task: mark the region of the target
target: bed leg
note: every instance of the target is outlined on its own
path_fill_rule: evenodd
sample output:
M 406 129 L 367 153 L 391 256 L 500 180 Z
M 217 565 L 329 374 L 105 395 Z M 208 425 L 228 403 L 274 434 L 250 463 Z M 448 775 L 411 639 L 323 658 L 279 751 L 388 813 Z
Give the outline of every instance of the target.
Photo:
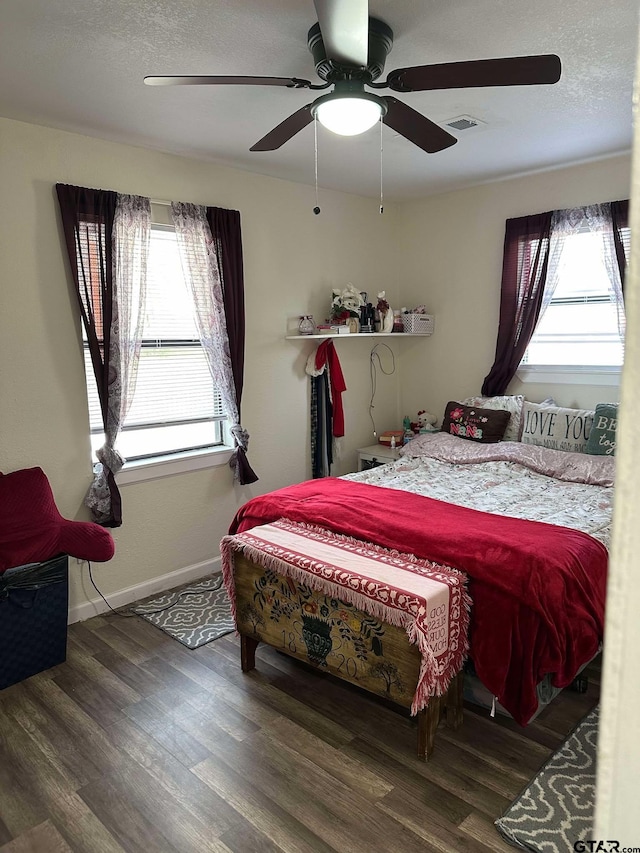
M 241 668 L 243 672 L 248 672 L 255 668 L 255 652 L 259 641 L 253 638 L 243 634 L 240 635 L 241 644 Z
M 432 697 L 426 707 L 419 711 L 417 716 L 418 722 L 418 733 L 417 754 L 418 758 L 425 761 L 429 759 L 433 751 L 435 735 L 440 717 L 440 701 L 439 697 Z
M 461 671 L 455 676 L 450 685 L 446 696 L 445 715 L 447 727 L 456 730 L 463 724 L 463 687 L 464 673 Z

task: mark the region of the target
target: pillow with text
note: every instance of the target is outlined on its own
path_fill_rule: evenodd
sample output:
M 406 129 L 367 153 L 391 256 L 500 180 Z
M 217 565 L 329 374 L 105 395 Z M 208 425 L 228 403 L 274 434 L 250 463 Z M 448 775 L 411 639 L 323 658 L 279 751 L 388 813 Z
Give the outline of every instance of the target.
M 573 409 L 532 403 L 525 401 L 522 416 L 522 432 L 521 439 L 522 443 L 541 446 L 559 450 L 584 453 L 593 422 L 594 410 Z
M 518 441 L 520 433 L 522 409 L 524 402 L 524 395 L 501 395 L 503 396 L 484 397 L 480 396 L 472 397 L 462 400 L 462 405 L 473 406 L 478 406 L 486 409 L 499 410 L 505 410 L 510 412 L 511 416 L 502 440 L 507 441 Z
M 467 406 L 459 402 L 451 401 L 446 406 L 441 430 L 455 436 L 481 443 L 495 443 L 502 440 L 511 416 L 510 412 L 505 410 L 495 410 L 472 406 Z
M 617 421 L 618 417 L 618 404 L 600 403 L 596 406 L 593 424 L 586 447 L 586 453 L 594 455 L 615 455 Z

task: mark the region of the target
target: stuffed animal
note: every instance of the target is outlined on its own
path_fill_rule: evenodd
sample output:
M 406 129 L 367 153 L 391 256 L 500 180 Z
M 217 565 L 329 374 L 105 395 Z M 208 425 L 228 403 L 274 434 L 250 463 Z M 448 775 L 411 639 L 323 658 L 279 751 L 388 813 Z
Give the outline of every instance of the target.
M 426 432 L 431 432 L 435 430 L 435 425 L 437 420 L 437 416 L 431 414 L 424 410 L 420 410 L 417 415 L 417 421 L 419 425 L 419 430 L 421 433 Z

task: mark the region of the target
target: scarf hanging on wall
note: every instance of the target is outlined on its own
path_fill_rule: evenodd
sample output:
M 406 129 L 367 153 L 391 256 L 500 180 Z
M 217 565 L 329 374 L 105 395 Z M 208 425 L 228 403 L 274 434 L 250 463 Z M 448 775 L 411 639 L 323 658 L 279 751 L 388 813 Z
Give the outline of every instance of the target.
M 306 371 L 311 376 L 311 410 L 310 414 L 312 474 L 313 478 L 329 476 L 334 456 L 334 441 L 344 435 L 344 415 L 341 397 L 346 387 L 339 360 L 332 341 L 326 340 L 321 343 L 315 352 L 311 354 L 307 362 Z

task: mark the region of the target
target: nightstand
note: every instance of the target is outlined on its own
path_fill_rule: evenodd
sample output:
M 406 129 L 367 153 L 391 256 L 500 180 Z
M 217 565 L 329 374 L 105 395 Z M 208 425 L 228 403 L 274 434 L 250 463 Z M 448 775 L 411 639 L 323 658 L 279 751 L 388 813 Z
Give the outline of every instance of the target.
M 358 448 L 358 470 L 361 471 L 376 467 L 399 459 L 399 448 L 393 448 L 379 443 L 366 447 Z

